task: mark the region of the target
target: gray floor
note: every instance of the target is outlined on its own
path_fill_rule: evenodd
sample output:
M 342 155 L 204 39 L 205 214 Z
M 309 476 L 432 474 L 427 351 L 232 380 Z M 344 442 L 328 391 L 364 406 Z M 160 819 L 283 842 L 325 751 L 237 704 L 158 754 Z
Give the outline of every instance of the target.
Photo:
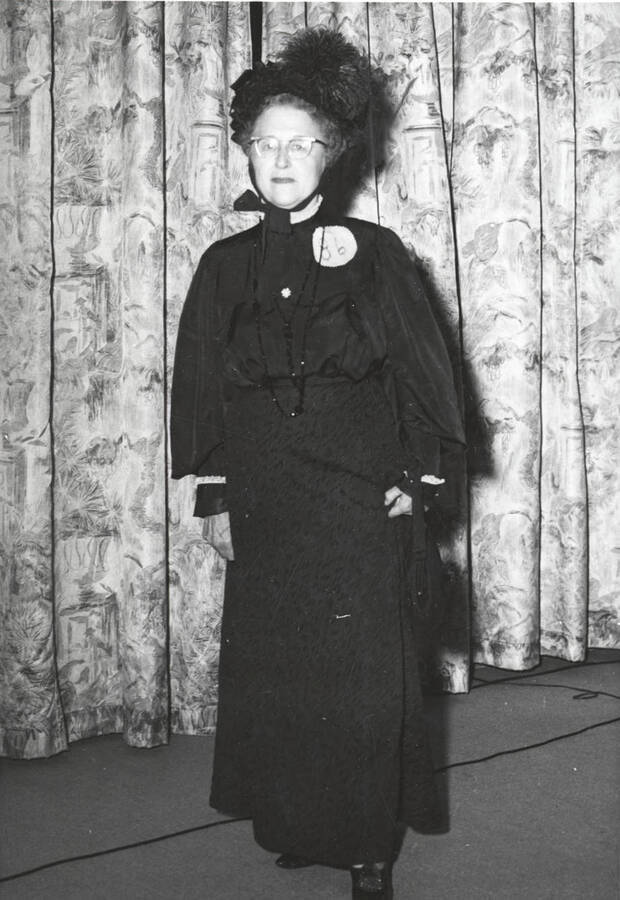
M 429 698 L 429 717 L 451 825 L 448 835 L 428 837 L 408 832 L 394 873 L 397 900 L 556 900 L 617 900 L 620 896 L 618 825 L 620 821 L 618 748 L 620 741 L 620 652 L 592 651 L 586 664 L 574 666 L 548 657 L 533 673 L 511 673 L 479 666 L 471 694 Z M 342 900 L 350 896 L 349 873 L 318 866 L 291 874 L 275 868 L 272 856 L 255 845 L 248 822 L 228 822 L 207 806 L 213 739 L 174 736 L 169 746 L 146 751 L 128 748 L 117 735 L 75 743 L 69 752 L 44 761 L 1 761 L 2 812 L 0 897 L 15 900 L 82 900 L 116 898 L 123 900 Z

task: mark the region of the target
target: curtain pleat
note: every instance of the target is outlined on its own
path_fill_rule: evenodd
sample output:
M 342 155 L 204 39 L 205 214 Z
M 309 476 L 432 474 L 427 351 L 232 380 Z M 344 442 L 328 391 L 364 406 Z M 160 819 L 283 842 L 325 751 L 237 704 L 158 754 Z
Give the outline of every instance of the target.
M 542 440 L 541 501 L 541 570 L 540 603 L 541 651 L 573 660 L 582 660 L 587 636 L 587 607 L 583 600 L 587 595 L 587 503 L 584 456 L 584 425 L 579 388 L 577 358 L 577 320 L 575 250 L 575 157 L 573 37 L 574 8 L 568 4 L 543 4 L 536 8 L 536 58 L 541 160 L 542 272 L 542 304 L 541 409 Z
M 54 203 L 56 270 L 54 281 L 54 400 L 52 412 L 55 440 L 55 565 L 58 671 L 70 740 L 121 730 L 128 743 L 148 747 L 167 739 L 167 710 L 165 502 L 165 441 L 163 429 L 163 345 L 162 290 L 163 248 L 161 48 L 160 8 L 147 3 L 54 3 L 55 62 Z
M 69 739 L 123 729 L 119 600 L 122 552 L 119 526 L 124 509 L 110 483 L 121 477 L 119 455 L 124 434 L 119 419 L 123 336 L 118 279 L 121 227 L 122 155 L 121 137 L 122 105 L 121 31 L 124 8 L 61 2 L 52 6 L 54 34 L 54 170 L 53 213 L 56 268 L 53 283 L 54 340 L 53 344 L 54 378 L 51 416 L 54 433 L 54 536 L 57 663 Z
M 528 4 L 459 4 L 455 21 L 455 56 L 458 60 L 455 83 L 452 182 L 459 256 L 459 273 L 465 361 L 470 376 L 467 398 L 471 512 L 472 577 L 472 647 L 476 661 L 513 669 L 532 667 L 538 660 L 538 582 L 540 435 L 540 231 L 538 133 L 533 52 L 533 6 Z
M 620 6 L 615 3 L 578 4 L 574 6 L 575 119 L 577 148 L 576 181 L 578 188 L 575 205 L 576 248 L 578 377 L 585 431 L 585 463 L 587 483 L 589 646 L 616 647 L 620 644 L 620 546 L 620 454 L 619 447 L 620 393 L 618 389 L 620 316 L 620 174 L 619 157 L 620 135 L 620 76 L 618 64 L 620 41 Z
M 0 655 L 2 660 L 0 687 L 0 754 L 26 758 L 53 754 L 66 747 L 66 732 L 58 688 L 54 643 L 54 592 L 52 550 L 52 498 L 53 446 L 50 424 L 51 340 L 50 284 L 53 271 L 51 206 L 52 114 L 49 87 L 52 74 L 50 6 L 42 0 L 25 4 L 5 1 L 0 8 L 2 20 L 2 69 L 7 80 L 0 95 L 0 124 L 2 164 L 0 179 L 0 227 L 1 231 L 0 278 L 3 299 L 0 305 L 0 416 L 1 424 L 0 471 Z
M 122 650 L 121 660 L 124 737 L 133 746 L 151 746 L 168 740 L 168 705 L 166 521 L 166 440 L 162 425 L 165 407 L 164 386 L 165 321 L 163 311 L 164 241 L 163 197 L 162 92 L 162 7 L 143 0 L 127 4 L 124 24 L 121 147 L 123 165 L 121 195 L 119 298 L 122 327 L 122 357 L 118 422 L 122 422 L 118 477 L 109 479 L 124 507 L 119 529 L 122 551 L 119 614 L 119 634 Z
M 167 435 L 169 388 L 178 320 L 186 291 L 201 254 L 214 240 L 254 224 L 255 214 L 233 212 L 233 200 L 249 186 L 245 156 L 229 139 L 230 85 L 251 62 L 249 4 L 240 2 L 70 2 L 66 0 L 0 0 L 0 228 L 2 232 L 0 331 L 0 615 L 0 754 L 22 757 L 50 756 L 79 738 L 119 731 L 133 746 L 154 746 L 174 732 L 204 734 L 216 727 L 218 639 L 227 564 L 202 540 L 200 522 L 192 517 L 195 479 L 168 482 Z M 534 666 L 542 653 L 580 661 L 588 646 L 619 647 L 618 494 L 618 385 L 620 178 L 618 164 L 620 8 L 616 4 L 344 3 L 263 3 L 263 58 L 273 58 L 285 37 L 308 24 L 338 29 L 383 68 L 393 114 L 380 168 L 366 174 L 350 213 L 392 227 L 416 256 L 450 352 L 468 426 L 468 469 L 451 472 L 458 515 L 438 537 L 448 580 L 440 626 L 428 639 L 428 661 L 445 690 L 468 690 L 470 659 L 517 670 Z
M 249 184 L 245 159 L 240 149 L 230 142 L 228 124 L 230 85 L 251 63 L 250 25 L 246 3 L 216 3 L 171 3 L 165 5 L 165 69 L 167 240 L 167 279 L 168 371 L 171 376 L 176 331 L 182 306 L 193 273 L 205 248 L 228 233 L 251 226 L 254 217 L 232 212 L 232 202 Z M 219 632 L 226 566 L 221 557 L 202 539 L 200 520 L 192 518 L 196 479 L 189 477 L 169 484 L 170 665 L 172 730 L 182 733 L 206 733 L 214 728 L 217 702 L 217 669 L 219 649 Z

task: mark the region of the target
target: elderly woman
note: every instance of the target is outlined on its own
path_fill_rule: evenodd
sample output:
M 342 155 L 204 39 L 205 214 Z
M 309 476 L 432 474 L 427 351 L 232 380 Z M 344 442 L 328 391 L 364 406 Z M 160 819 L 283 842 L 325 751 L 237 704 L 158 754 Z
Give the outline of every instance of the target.
M 367 59 L 335 32 L 309 29 L 292 37 L 276 62 L 246 71 L 236 84 L 232 112 L 233 138 L 246 152 L 262 218 L 257 226 L 213 244 L 200 261 L 181 316 L 174 371 L 171 424 L 173 475 L 225 475 L 226 483 L 199 486 L 195 514 L 205 517 L 205 534 L 229 558 L 221 637 L 218 720 L 211 802 L 217 810 L 252 819 L 256 841 L 288 869 L 318 863 L 352 869 L 353 897 L 392 897 L 391 871 L 401 829 L 436 830 L 438 819 L 416 664 L 410 584 L 424 591 L 424 540 L 422 482 L 441 483 L 440 449 L 463 440 L 449 360 L 413 263 L 398 237 L 383 227 L 337 214 L 332 201 L 339 194 L 333 166 L 364 135 L 373 78 Z

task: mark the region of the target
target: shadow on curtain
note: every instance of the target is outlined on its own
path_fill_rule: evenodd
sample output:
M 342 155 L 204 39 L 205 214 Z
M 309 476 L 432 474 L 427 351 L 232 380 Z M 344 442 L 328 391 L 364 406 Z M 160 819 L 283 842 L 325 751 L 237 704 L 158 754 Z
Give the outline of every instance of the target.
M 254 223 L 250 215 L 232 212 L 232 200 L 248 186 L 244 156 L 227 138 L 228 87 L 251 61 L 250 14 L 247 3 L 1 1 L 0 74 L 2 285 L 0 340 L 2 446 L 0 450 L 1 753 L 18 757 L 46 756 L 66 749 L 68 741 L 118 731 L 135 747 L 166 742 L 169 732 L 206 733 L 215 727 L 219 625 L 226 565 L 203 541 L 192 512 L 193 484 L 167 481 L 166 408 L 176 328 L 186 288 L 202 252 L 213 240 Z M 445 529 L 440 548 L 449 576 L 449 594 L 428 660 L 436 681 L 451 691 L 467 691 L 471 659 L 516 670 L 535 666 L 541 653 L 579 661 L 588 647 L 620 645 L 616 511 L 619 501 L 617 357 L 620 219 L 620 71 L 620 10 L 614 4 L 264 3 L 263 55 L 273 54 L 285 35 L 307 24 L 326 24 L 367 49 L 386 73 L 394 115 L 383 166 L 362 184 L 351 213 L 391 226 L 415 250 L 453 358 L 468 425 L 469 471 L 454 476 L 457 516 Z

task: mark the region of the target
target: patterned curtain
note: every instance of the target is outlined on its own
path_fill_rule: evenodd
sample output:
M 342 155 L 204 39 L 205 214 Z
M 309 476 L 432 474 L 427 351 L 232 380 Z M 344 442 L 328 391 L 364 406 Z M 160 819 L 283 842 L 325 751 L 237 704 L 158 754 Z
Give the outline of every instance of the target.
M 167 404 L 177 322 L 193 268 L 210 242 L 253 223 L 251 215 L 232 212 L 232 200 L 248 186 L 244 157 L 227 137 L 230 85 L 251 60 L 249 4 L 232 2 L 71 2 L 60 0 L 0 0 L 0 228 L 4 252 L 0 259 L 0 605 L 0 753 L 18 757 L 50 756 L 79 738 L 120 731 L 134 747 L 166 742 L 169 732 L 205 733 L 215 728 L 217 659 L 225 564 L 204 542 L 192 514 L 193 484 L 167 480 Z M 284 3 L 263 3 L 263 56 L 273 55 L 285 34 L 318 22 L 340 30 L 385 69 L 394 116 L 380 169 L 359 190 L 351 212 L 394 228 L 417 256 L 453 358 L 469 434 L 468 472 L 454 472 L 460 488 L 461 523 L 440 538 L 450 589 L 433 660 L 446 690 L 467 691 L 471 659 L 516 670 L 532 667 L 543 653 L 579 661 L 588 647 L 619 647 L 620 580 L 617 557 L 620 464 L 617 457 L 620 246 L 620 8 L 616 4 Z

